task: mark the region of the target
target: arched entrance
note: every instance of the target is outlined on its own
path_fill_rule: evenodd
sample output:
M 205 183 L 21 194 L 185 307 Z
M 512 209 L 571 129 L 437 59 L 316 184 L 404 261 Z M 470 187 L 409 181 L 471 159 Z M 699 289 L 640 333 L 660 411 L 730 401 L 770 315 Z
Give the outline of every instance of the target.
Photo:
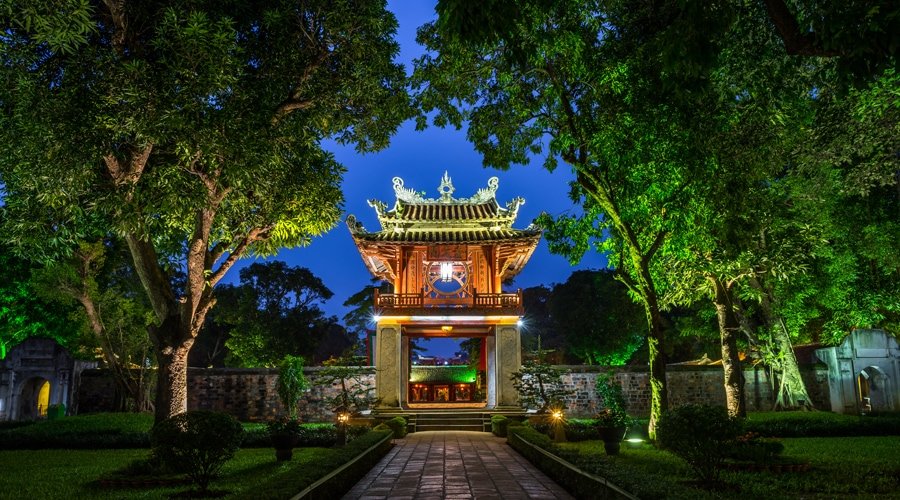
M 869 366 L 862 370 L 857 376 L 857 383 L 859 403 L 861 411 L 866 413 L 874 411 L 893 411 L 893 402 L 891 396 L 891 383 L 890 379 L 879 367 L 873 366 Z
M 32 377 L 24 383 L 20 392 L 18 418 L 22 420 L 31 420 L 46 417 L 48 407 L 50 402 L 51 386 L 50 382 L 46 379 L 41 377 Z
M 440 337 L 427 336 L 419 337 L 404 337 L 408 344 L 409 360 L 404 359 L 408 364 L 407 391 L 403 399 L 404 407 L 412 409 L 428 409 L 445 408 L 450 409 L 473 408 L 485 408 L 487 399 L 486 368 L 484 349 L 486 338 L 482 336 L 476 337 L 454 337 L 447 335 Z

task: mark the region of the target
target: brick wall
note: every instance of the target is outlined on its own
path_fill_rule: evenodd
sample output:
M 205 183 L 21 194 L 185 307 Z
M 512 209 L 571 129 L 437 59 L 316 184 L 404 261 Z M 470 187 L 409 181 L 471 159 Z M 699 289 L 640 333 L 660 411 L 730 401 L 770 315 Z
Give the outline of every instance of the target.
M 267 420 L 284 414 L 283 408 L 276 391 L 277 370 L 273 369 L 201 368 L 189 368 L 188 373 L 188 410 L 199 409 L 221 411 L 231 414 L 243 421 L 256 421 Z M 89 370 L 84 372 L 78 396 L 81 413 L 109 411 L 113 408 L 114 385 L 108 375 L 103 370 Z M 314 386 L 300 405 L 300 411 L 306 421 L 333 421 L 333 414 L 324 407 L 325 398 L 335 396 L 339 390 L 338 383 L 328 387 Z M 312 380 L 321 367 L 306 367 L 304 371 L 308 379 Z M 374 387 L 374 368 L 363 378 L 368 387 Z
M 273 369 L 214 369 L 190 368 L 188 374 L 188 409 L 207 409 L 227 412 L 244 421 L 266 420 L 282 414 L 283 409 L 275 390 L 277 371 Z M 623 387 L 628 411 L 635 416 L 649 415 L 650 395 L 647 370 L 627 367 L 560 366 L 566 373 L 563 378 L 566 387 L 576 392 L 567 402 L 569 415 L 589 416 L 602 408 L 594 390 L 597 375 L 612 370 Z M 687 366 L 671 365 L 667 371 L 670 405 L 675 406 L 688 403 L 700 403 L 724 405 L 725 399 L 721 366 Z M 78 395 L 80 413 L 110 411 L 115 388 L 109 377 L 102 370 L 88 370 L 83 373 Z M 770 410 L 772 405 L 772 391 L 768 373 L 762 368 L 745 369 L 747 410 Z M 324 398 L 337 395 L 339 388 L 336 384 L 329 387 L 314 387 L 300 406 L 301 413 L 307 421 L 331 421 L 334 416 L 323 406 Z M 827 371 L 825 367 L 813 366 L 801 370 L 815 408 L 829 410 Z M 364 379 L 368 387 L 374 387 L 375 379 L 373 368 Z M 312 380 L 321 368 L 307 367 L 305 371 L 308 378 Z
M 603 408 L 594 390 L 597 375 L 614 371 L 616 380 L 622 385 L 628 412 L 636 416 L 649 416 L 650 404 L 650 390 L 647 369 L 578 366 L 560 366 L 565 373 L 563 380 L 565 387 L 576 393 L 567 400 L 568 412 L 573 415 L 590 415 Z M 725 405 L 724 379 L 721 366 L 686 366 L 672 365 L 667 368 L 668 401 L 671 407 L 690 403 L 720 405 Z M 771 380 L 767 371 L 762 368 L 749 368 L 744 371 L 747 405 L 748 411 L 767 411 L 772 409 L 773 397 Z M 817 409 L 829 410 L 827 370 L 823 365 L 800 368 L 812 402 Z

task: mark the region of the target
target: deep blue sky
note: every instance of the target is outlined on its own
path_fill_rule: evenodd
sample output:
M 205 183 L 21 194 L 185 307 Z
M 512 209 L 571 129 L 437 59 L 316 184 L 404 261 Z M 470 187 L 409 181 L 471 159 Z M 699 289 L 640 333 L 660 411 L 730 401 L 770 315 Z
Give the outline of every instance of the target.
M 374 154 L 358 155 L 352 148 L 329 145 L 336 157 L 347 169 L 342 185 L 345 198 L 344 215 L 353 214 L 371 231 L 379 229 L 374 210 L 366 204 L 368 199 L 377 198 L 392 206 L 395 198 L 391 178 L 398 176 L 404 179 L 405 185 L 432 198 L 438 197 L 437 189 L 444 171 L 448 171 L 456 188 L 455 197 L 470 197 L 493 176 L 499 176 L 498 202 L 502 205 L 520 195 L 527 201 L 520 210 L 515 227 L 524 228 L 543 211 L 556 215 L 578 210 L 568 198 L 568 183 L 573 177 L 568 167 L 562 163 L 552 175 L 541 167 L 540 160 L 525 166 L 516 166 L 506 172 L 483 168 L 481 157 L 466 140 L 464 131 L 432 127 L 417 133 L 413 122 L 408 122 L 400 128 L 387 149 Z M 368 284 L 371 276 L 364 265 L 345 225 L 341 223 L 326 235 L 314 239 L 309 247 L 281 251 L 274 259 L 283 260 L 291 265 L 308 267 L 336 294 L 322 307 L 327 313 L 342 317 L 346 311 L 342 304 L 348 297 Z M 574 269 L 605 267 L 605 262 L 597 253 L 589 253 L 578 266 L 572 267 L 563 257 L 550 254 L 545 242 L 541 241 L 530 262 L 516 278 L 513 289 L 565 281 Z M 399 61 L 411 72 L 412 60 L 423 53 L 423 48 L 414 42 L 417 27 L 435 18 L 433 3 L 413 0 L 395 0 L 387 2 L 399 21 L 397 39 L 401 47 Z M 233 269 L 226 281 L 238 281 L 238 269 Z M 248 265 L 253 260 L 245 259 L 237 268 Z

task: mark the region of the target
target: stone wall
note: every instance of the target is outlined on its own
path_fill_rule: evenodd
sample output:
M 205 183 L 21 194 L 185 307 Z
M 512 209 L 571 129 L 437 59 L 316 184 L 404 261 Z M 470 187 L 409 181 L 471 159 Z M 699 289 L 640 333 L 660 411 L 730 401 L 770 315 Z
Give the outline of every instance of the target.
M 648 416 L 650 408 L 650 390 L 647 370 L 628 367 L 559 366 L 565 373 L 563 380 L 565 387 L 576 394 L 567 400 L 568 413 L 572 415 L 588 416 L 603 408 L 594 390 L 597 376 L 613 371 L 618 382 L 622 385 L 628 412 L 636 416 Z M 667 369 L 668 399 L 670 407 L 692 403 L 699 404 L 725 405 L 724 379 L 721 366 L 696 366 L 670 365 Z M 772 409 L 773 395 L 770 373 L 761 366 L 744 370 L 747 407 L 748 411 L 767 411 Z M 801 367 L 801 373 L 813 404 L 818 409 L 829 410 L 827 369 L 822 366 Z
M 284 414 L 283 408 L 276 391 L 277 370 L 273 369 L 201 368 L 189 368 L 188 373 L 188 410 L 210 410 L 227 412 L 243 421 L 256 421 L 267 420 Z M 81 414 L 112 410 L 114 386 L 108 374 L 101 370 L 84 371 L 78 396 Z M 325 398 L 335 396 L 339 391 L 339 383 L 328 387 L 314 386 L 300 405 L 300 413 L 306 421 L 333 421 L 333 414 L 324 407 Z M 306 367 L 304 371 L 308 379 L 313 380 L 322 367 Z M 364 377 L 364 384 L 374 388 L 374 369 L 369 369 L 369 373 Z
M 227 412 L 244 421 L 266 420 L 283 414 L 283 409 L 275 390 L 277 371 L 273 369 L 214 369 L 190 368 L 188 374 L 188 409 L 205 409 Z M 576 394 L 568 400 L 568 414 L 575 416 L 589 416 L 602 408 L 594 390 L 597 375 L 612 370 L 623 387 L 628 411 L 635 416 L 649 415 L 650 395 L 647 370 L 628 367 L 560 366 L 565 373 L 564 384 Z M 688 403 L 700 403 L 724 405 L 725 399 L 721 366 L 692 366 L 670 365 L 667 371 L 670 405 L 676 406 Z M 107 411 L 112 408 L 113 386 L 108 376 L 102 370 L 88 370 L 83 373 L 78 395 L 80 413 Z M 762 368 L 745 369 L 747 404 L 748 410 L 770 410 L 772 406 L 772 389 L 768 372 Z M 301 413 L 306 421 L 331 421 L 334 417 L 324 406 L 324 398 L 337 395 L 339 388 L 336 384 L 329 387 L 314 387 L 300 407 Z M 815 408 L 829 410 L 827 369 L 822 365 L 802 368 L 802 373 Z M 375 371 L 371 367 L 364 380 L 369 387 L 375 387 Z M 307 367 L 305 371 L 308 378 L 312 380 L 321 368 Z

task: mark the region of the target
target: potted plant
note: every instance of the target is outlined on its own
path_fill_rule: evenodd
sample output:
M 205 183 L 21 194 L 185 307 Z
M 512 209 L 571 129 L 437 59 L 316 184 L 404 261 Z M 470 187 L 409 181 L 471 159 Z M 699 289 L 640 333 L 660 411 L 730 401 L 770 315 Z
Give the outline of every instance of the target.
M 275 450 L 276 461 L 284 461 L 291 460 L 293 447 L 297 444 L 299 437 L 299 421 L 292 419 L 279 419 L 268 423 L 268 429 L 271 442 Z
M 614 379 L 614 373 L 598 377 L 596 384 L 596 391 L 603 403 L 605 409 L 598 414 L 595 419 L 599 434 L 603 440 L 607 455 L 615 455 L 619 453 L 621 443 L 625 436 L 628 428 L 631 424 L 632 420 L 625 410 L 625 403 L 622 388 Z

